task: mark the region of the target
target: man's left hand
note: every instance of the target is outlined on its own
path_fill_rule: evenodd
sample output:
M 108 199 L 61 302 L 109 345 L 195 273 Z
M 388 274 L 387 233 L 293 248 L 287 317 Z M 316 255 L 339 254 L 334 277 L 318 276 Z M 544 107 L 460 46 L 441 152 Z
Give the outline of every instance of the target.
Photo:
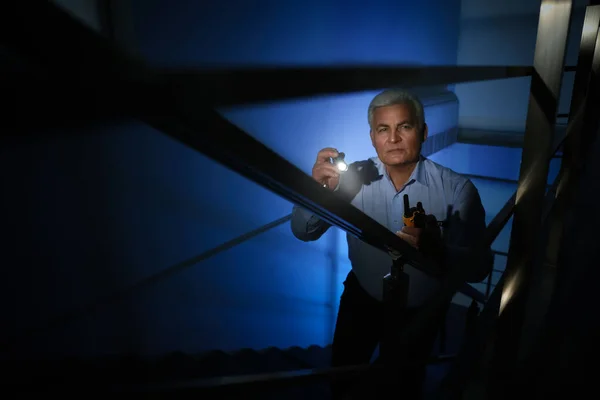
M 439 227 L 437 225 L 434 227 L 422 228 L 408 227 L 406 226 L 396 233 L 399 237 L 421 252 L 425 257 L 433 259 L 438 262 L 442 262 L 445 253 L 444 248 L 444 244 Z
M 395 234 L 408 243 L 414 248 L 419 249 L 421 236 L 424 229 L 423 228 L 419 228 L 404 226 L 401 231 L 399 231 Z

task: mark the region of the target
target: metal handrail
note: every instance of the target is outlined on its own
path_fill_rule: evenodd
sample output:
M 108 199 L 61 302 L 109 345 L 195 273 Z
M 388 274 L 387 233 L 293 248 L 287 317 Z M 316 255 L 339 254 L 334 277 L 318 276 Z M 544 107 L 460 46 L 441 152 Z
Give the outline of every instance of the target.
M 241 244 L 259 235 L 277 227 L 291 220 L 292 213 L 268 223 L 212 248 L 198 255 L 178 263 L 136 282 L 126 288 L 101 297 L 87 305 L 65 313 L 59 316 L 52 318 L 40 326 L 20 333 L 17 337 L 23 339 L 35 334 L 43 332 L 93 314 L 98 308 L 118 302 L 138 291 L 157 283 L 196 265 L 206 260 Z M 481 301 L 480 297 L 471 297 L 471 299 Z M 493 254 L 500 252 L 492 250 Z
M 198 255 L 178 263 L 138 281 L 122 290 L 118 290 L 107 295 L 105 295 L 86 305 L 67 312 L 56 317 L 50 319 L 40 326 L 22 332 L 15 336 L 20 340 L 27 338 L 31 336 L 66 324 L 92 314 L 97 311 L 98 308 L 118 302 L 138 291 L 148 287 L 183 271 L 197 264 L 232 248 L 287 222 L 291 219 L 291 214 L 289 214 L 253 230 L 221 244 Z
M 16 336 L 21 339 L 52 329 L 93 314 L 98 308 L 118 302 L 136 292 L 159 282 L 185 270 L 192 267 L 197 264 L 217 255 L 241 244 L 255 237 L 287 222 L 291 219 L 292 213 L 261 226 L 255 229 L 223 243 L 200 254 L 178 263 L 156 273 L 146 277 L 126 288 L 101 297 L 87 305 L 52 318 L 40 326 L 22 332 Z M 482 298 L 470 296 L 470 298 L 483 304 Z M 502 253 L 492 249 L 492 253 L 499 254 Z M 465 174 L 469 178 L 471 175 Z M 487 300 L 488 295 L 484 296 Z M 499 270 L 493 270 L 495 273 Z

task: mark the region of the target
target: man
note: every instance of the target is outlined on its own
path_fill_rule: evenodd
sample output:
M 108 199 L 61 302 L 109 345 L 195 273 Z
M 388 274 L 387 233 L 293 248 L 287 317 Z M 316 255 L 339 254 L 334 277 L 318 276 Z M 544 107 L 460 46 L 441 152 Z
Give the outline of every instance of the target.
M 444 254 L 444 263 L 451 263 L 450 248 L 466 249 L 480 239 L 485 229 L 485 213 L 477 190 L 472 182 L 458 174 L 421 156 L 421 148 L 428 135 L 423 106 L 416 96 L 398 89 L 391 89 L 378 94 L 369 105 L 368 114 L 371 141 L 377 155 L 366 162 L 357 163 L 342 175 L 330 161 L 330 157 L 338 157 L 338 150 L 331 148 L 321 149 L 312 170 L 312 177 L 327 188 L 339 192 L 356 207 L 389 229 L 425 255 L 440 261 L 439 255 Z M 332 346 L 332 366 L 367 364 L 382 336 L 383 313 L 382 294 L 383 288 L 382 279 L 389 272 L 392 262 L 389 255 L 349 235 L 347 239 L 352 269 L 344 283 Z M 421 202 L 427 214 L 432 214 L 440 221 L 446 220 L 449 205 L 454 216 L 439 241 L 426 239 L 436 236 L 431 230 L 403 226 L 403 194 L 408 194 L 411 206 Z M 410 318 L 439 287 L 440 282 L 407 265 L 405 271 L 409 276 L 409 286 L 405 324 L 410 322 Z M 296 206 L 293 210 L 291 225 L 294 236 L 303 241 L 315 241 L 329 228 L 328 224 L 309 212 Z M 413 399 L 421 397 L 425 368 L 418 368 L 399 385 L 407 397 Z M 437 334 L 436 328 L 423 335 L 418 346 L 421 357 L 429 357 Z M 356 173 L 368 168 L 376 169 L 373 179 L 356 185 Z M 480 281 L 486 276 L 491 263 L 472 273 L 472 281 Z M 334 386 L 334 397 L 342 395 L 343 390 Z M 440 315 L 440 327 L 443 319 L 443 311 Z M 446 265 L 451 268 L 461 265 Z

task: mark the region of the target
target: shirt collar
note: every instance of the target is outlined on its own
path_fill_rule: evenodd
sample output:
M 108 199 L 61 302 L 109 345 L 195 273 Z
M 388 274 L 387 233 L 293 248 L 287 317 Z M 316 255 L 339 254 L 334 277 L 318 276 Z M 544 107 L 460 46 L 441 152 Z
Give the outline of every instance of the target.
M 408 185 L 414 181 L 419 183 L 425 186 L 428 186 L 428 181 L 427 177 L 425 163 L 423 162 L 427 159 L 421 155 L 417 164 L 406 184 Z M 385 167 L 382 161 L 377 157 L 373 158 L 377 166 L 379 173 L 389 179 L 389 176 Z

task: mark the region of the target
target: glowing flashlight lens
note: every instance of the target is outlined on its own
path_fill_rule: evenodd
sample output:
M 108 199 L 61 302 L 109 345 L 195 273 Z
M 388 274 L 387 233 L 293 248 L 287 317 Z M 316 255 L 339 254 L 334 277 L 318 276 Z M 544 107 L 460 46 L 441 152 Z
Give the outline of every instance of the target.
M 348 164 L 344 161 L 345 156 L 346 155 L 342 152 L 343 153 L 339 153 L 337 157 L 333 158 L 330 159 L 331 163 L 335 165 L 339 172 L 344 172 L 348 170 Z

